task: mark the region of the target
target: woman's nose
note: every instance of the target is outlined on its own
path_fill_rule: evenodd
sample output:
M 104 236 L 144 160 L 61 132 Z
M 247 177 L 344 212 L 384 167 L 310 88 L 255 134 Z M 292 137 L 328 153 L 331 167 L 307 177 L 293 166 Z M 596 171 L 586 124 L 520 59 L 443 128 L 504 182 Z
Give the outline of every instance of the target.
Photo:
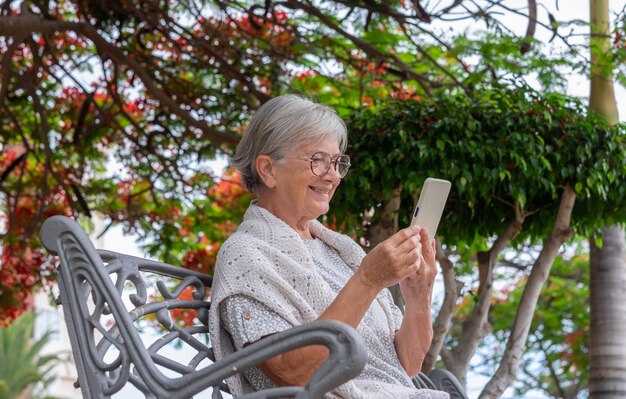
M 331 162 L 330 166 L 326 174 L 325 173 L 325 177 L 332 178 L 333 180 L 337 180 L 341 179 L 341 176 L 338 170 L 338 166 L 337 162 Z

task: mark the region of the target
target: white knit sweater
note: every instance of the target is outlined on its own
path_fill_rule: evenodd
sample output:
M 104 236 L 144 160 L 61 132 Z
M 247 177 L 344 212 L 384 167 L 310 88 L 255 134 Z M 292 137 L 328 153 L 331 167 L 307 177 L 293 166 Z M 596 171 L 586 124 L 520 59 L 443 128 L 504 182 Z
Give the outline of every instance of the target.
M 209 320 L 212 344 L 217 360 L 235 351 L 228 334 L 221 325 L 219 308 L 221 301 L 232 295 L 241 294 L 262 302 L 294 326 L 315 320 L 333 301 L 336 294 L 315 270 L 315 266 L 309 252 L 296 231 L 268 211 L 252 203 L 237 230 L 222 246 L 219 252 L 213 282 Z M 349 237 L 326 228 L 317 221 L 311 221 L 310 226 L 312 234 L 334 249 L 351 269 L 356 270 L 365 254 L 361 247 Z M 385 289 L 376 298 L 386 314 L 391 334 L 395 333 L 391 297 Z M 251 388 L 240 374 L 227 381 L 235 397 L 250 392 Z M 358 398 L 363 396 L 353 382 L 348 382 L 332 392 L 335 397 Z M 432 395 L 401 396 L 406 398 L 413 397 L 435 398 L 440 393 L 447 397 L 442 391 Z

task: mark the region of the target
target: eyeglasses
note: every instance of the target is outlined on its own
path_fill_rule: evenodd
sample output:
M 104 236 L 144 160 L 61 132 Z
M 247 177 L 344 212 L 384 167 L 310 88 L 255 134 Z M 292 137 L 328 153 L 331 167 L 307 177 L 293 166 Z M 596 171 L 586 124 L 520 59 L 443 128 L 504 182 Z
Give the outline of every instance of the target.
M 347 173 L 351 165 L 349 156 L 344 154 L 337 157 L 336 159 L 332 160 L 330 154 L 323 152 L 317 152 L 309 158 L 288 157 L 290 158 L 300 160 L 309 161 L 312 173 L 316 176 L 325 176 L 329 171 L 332 163 L 334 168 L 338 173 L 342 179 Z

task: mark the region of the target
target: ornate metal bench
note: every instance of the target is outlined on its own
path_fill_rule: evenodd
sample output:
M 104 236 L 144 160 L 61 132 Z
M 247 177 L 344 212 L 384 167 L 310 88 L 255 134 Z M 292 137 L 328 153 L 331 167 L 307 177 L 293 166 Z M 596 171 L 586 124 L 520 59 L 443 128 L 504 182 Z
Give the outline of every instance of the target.
M 366 362 L 366 352 L 362 339 L 354 329 L 345 324 L 332 321 L 317 321 L 293 328 L 266 338 L 216 363 L 209 343 L 208 314 L 211 280 L 209 276 L 179 267 L 109 251 L 96 250 L 88 236 L 76 222 L 64 216 L 54 216 L 45 221 L 40 233 L 43 245 L 60 259 L 57 279 L 60 295 L 57 301 L 64 306 L 64 313 L 78 374 L 77 385 L 85 398 L 109 398 L 130 383 L 147 398 L 190 398 L 200 394 L 204 397 L 223 398 L 222 392 L 229 392 L 223 380 L 281 353 L 306 345 L 326 345 L 330 351 L 330 356 L 305 387 L 283 387 L 248 394 L 240 398 L 321 398 L 327 392 L 359 374 Z M 417 386 L 450 389 L 449 372 L 442 375 L 432 374 L 433 380 L 422 374 L 414 380 Z M 185 346 L 191 355 L 175 359 L 167 356 L 165 349 L 172 345 Z M 143 342 L 141 329 L 152 329 L 159 336 L 151 342 Z M 450 390 L 452 398 L 466 398 L 457 388 Z M 187 323 L 177 323 L 183 312 Z

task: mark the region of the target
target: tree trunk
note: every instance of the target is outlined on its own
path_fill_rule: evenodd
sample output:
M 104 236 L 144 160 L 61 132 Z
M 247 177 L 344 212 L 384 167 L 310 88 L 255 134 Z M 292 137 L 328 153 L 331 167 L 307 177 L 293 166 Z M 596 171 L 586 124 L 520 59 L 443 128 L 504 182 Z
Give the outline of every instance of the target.
M 465 386 L 469 364 L 480 342 L 489 332 L 491 328 L 488 317 L 492 301 L 493 285 L 493 273 L 498 257 L 517 235 L 521 229 L 525 216 L 518 203 L 514 206 L 514 216 L 504 232 L 496 239 L 489 250 L 477 253 L 479 276 L 479 284 L 476 303 L 467 319 L 463 322 L 461 336 L 455 348 L 449 351 L 444 349 L 437 340 L 433 339 L 434 343 L 439 345 L 443 362 L 448 370 L 454 374 L 463 386 Z M 446 277 L 446 262 L 441 262 L 446 280 L 446 296 L 455 294 L 448 286 L 459 289 L 451 284 L 455 281 L 450 277 Z M 442 312 L 437 318 L 435 326 L 445 323 L 449 324 L 449 320 L 439 320 L 445 316 L 452 316 Z M 429 362 L 436 358 L 436 354 L 429 351 L 428 358 Z M 451 297 L 449 301 L 456 301 L 456 297 Z M 432 347 L 433 352 L 436 348 Z M 443 303 L 446 304 L 446 298 Z M 438 249 L 438 257 L 440 256 Z
M 499 398 L 505 390 L 514 380 L 522 357 L 536 305 L 543 286 L 549 275 L 551 267 L 563 243 L 572 236 L 573 232 L 570 226 L 571 216 L 576 196 L 571 188 L 566 187 L 561 197 L 560 207 L 555 221 L 554 228 L 551 233 L 534 263 L 519 304 L 503 357 L 496 372 L 480 394 L 479 399 Z
M 422 372 L 427 374 L 434 368 L 436 361 L 441 353 L 442 358 L 449 357 L 449 352 L 444 348 L 445 338 L 447 336 L 458 298 L 461 294 L 463 286 L 463 282 L 455 278 L 454 264 L 449 258 L 440 241 L 437 238 L 437 245 L 436 254 L 437 260 L 441 266 L 444 283 L 444 299 L 434 323 L 433 328 L 433 338 L 428 352 L 427 353 L 422 366 Z
M 590 355 L 589 385 L 590 397 L 595 399 L 626 398 L 626 329 L 626 288 L 625 247 L 624 230 L 618 227 L 607 227 L 602 230 L 603 236 L 601 247 L 597 246 L 594 240 L 590 240 L 591 253 L 590 272 L 591 311 L 590 316 L 591 329 L 590 336 Z
M 608 0 L 590 0 L 590 24 L 591 28 L 590 49 L 590 101 L 589 108 L 603 116 L 606 121 L 611 124 L 617 123 L 619 119 L 613 84 L 612 64 L 611 59 L 608 55 L 611 51 L 609 22 L 608 13 Z
M 626 267 L 624 230 L 617 226 L 602 228 L 602 245 L 597 247 L 595 238 L 590 238 L 590 299 L 589 386 L 590 397 L 595 399 L 626 398 L 626 311 Z M 589 108 L 603 116 L 608 123 L 613 124 L 619 121 L 613 85 L 612 66 L 606 54 L 610 54 L 610 33 L 608 13 L 608 0 L 590 0 L 591 34 L 590 47 L 591 61 L 591 87 Z

